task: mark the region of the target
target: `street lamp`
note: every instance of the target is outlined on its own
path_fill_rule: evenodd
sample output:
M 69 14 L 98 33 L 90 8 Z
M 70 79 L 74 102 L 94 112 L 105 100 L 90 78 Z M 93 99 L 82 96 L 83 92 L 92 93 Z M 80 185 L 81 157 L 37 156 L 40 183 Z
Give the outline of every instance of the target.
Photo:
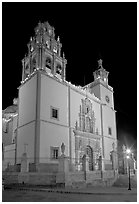
M 126 157 L 128 162 L 126 163 L 128 163 L 128 167 L 129 177 L 129 183 L 128 190 L 131 190 L 131 186 L 130 175 L 130 162 L 129 162 L 131 151 L 132 150 L 128 149 L 126 150 L 127 156 Z
M 131 152 L 130 148 L 129 150 L 128 148 L 126 151 L 127 154 L 130 154 Z

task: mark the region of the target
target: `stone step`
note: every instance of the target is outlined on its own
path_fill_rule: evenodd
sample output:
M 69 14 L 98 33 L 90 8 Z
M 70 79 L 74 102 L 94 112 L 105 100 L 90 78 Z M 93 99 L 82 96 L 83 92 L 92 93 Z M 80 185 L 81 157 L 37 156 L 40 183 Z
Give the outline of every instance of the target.
M 75 188 L 81 188 L 86 187 L 86 182 L 84 181 L 81 181 L 77 182 L 72 182 L 72 187 Z

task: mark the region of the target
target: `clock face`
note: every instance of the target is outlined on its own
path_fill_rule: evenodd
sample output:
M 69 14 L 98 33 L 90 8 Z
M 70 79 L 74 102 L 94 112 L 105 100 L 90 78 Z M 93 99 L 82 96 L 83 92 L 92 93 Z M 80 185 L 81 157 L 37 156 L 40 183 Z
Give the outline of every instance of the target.
M 107 95 L 105 98 L 107 103 L 111 102 L 110 101 L 109 97 Z

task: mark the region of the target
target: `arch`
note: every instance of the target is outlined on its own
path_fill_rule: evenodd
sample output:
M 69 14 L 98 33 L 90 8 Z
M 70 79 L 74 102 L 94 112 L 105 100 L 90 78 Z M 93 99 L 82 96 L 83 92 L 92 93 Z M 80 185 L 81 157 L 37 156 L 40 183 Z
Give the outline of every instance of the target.
M 25 67 L 24 79 L 28 77 L 30 74 L 30 68 L 28 62 Z
M 83 172 L 85 170 L 93 171 L 93 150 L 91 146 L 87 145 L 88 146 L 83 147 L 81 155 L 82 168 Z
M 89 159 L 89 170 L 92 171 L 93 169 L 93 150 L 91 146 L 87 145 L 86 148 L 86 155 L 88 155 Z
M 50 57 L 46 57 L 45 64 L 46 67 L 50 69 L 51 69 L 51 66 L 52 62 Z
M 33 57 L 32 62 L 32 70 L 34 71 L 36 68 L 36 59 L 37 58 Z
M 57 63 L 56 68 L 56 73 L 61 74 L 62 68 L 61 64 Z

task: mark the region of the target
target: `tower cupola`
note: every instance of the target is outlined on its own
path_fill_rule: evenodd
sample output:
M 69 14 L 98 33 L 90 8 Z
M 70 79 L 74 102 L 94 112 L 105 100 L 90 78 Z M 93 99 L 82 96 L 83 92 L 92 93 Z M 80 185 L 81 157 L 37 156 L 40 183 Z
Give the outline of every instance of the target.
M 62 45 L 59 36 L 56 41 L 55 36 L 54 27 L 50 26 L 51 25 L 47 22 L 43 23 L 39 22 L 38 26 L 35 29 L 35 36 L 30 38 L 30 40 L 27 46 L 28 46 L 28 52 L 27 54 L 22 61 L 23 68 L 22 77 L 22 82 L 23 82 L 28 78 L 37 70 L 42 70 L 60 79 L 65 80 L 67 60 L 65 58 L 63 54 L 61 57 L 61 51 Z
M 97 69 L 94 73 L 93 71 L 94 79 L 94 81 L 99 81 L 99 80 L 103 82 L 104 83 L 108 84 L 108 76 L 109 72 L 108 72 L 104 69 L 102 64 L 103 60 L 101 59 L 99 59 L 98 62 L 98 71 Z

